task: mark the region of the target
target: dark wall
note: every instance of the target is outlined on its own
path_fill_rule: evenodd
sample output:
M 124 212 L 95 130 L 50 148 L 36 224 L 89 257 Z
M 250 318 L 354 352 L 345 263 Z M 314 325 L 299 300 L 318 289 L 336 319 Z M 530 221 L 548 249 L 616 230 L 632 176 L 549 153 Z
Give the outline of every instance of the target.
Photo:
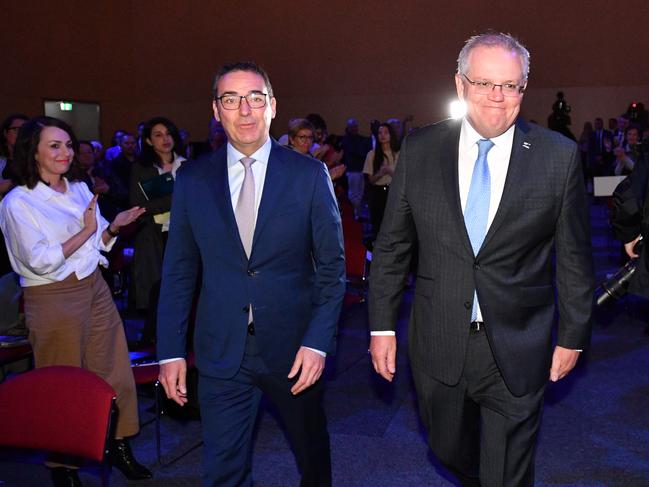
M 102 127 L 105 140 L 117 126 L 133 130 L 137 121 L 163 113 L 190 130 L 194 139 L 204 138 L 210 113 L 211 79 L 217 66 L 226 61 L 251 58 L 268 69 L 278 98 L 278 115 L 273 131 L 282 133 L 288 119 L 314 110 L 323 114 L 334 130 L 340 130 L 347 116 L 357 116 L 364 124 L 372 118 L 415 114 L 415 124 L 423 124 L 447 116 L 447 104 L 454 96 L 452 77 L 457 53 L 467 36 L 492 28 L 516 34 L 532 51 L 531 87 L 523 106 L 528 116 L 545 120 L 557 89 L 563 89 L 573 107 L 573 130 L 583 120 L 599 114 L 606 117 L 617 115 L 631 99 L 649 100 L 649 65 L 644 58 L 649 49 L 649 36 L 645 35 L 649 4 L 646 0 L 570 2 L 562 1 L 385 1 L 248 1 L 142 1 L 118 0 L 90 2 L 72 1 L 1 2 L 0 42 L 3 48 L 0 88 L 0 114 L 16 111 L 41 114 L 43 98 L 100 102 L 102 109 Z

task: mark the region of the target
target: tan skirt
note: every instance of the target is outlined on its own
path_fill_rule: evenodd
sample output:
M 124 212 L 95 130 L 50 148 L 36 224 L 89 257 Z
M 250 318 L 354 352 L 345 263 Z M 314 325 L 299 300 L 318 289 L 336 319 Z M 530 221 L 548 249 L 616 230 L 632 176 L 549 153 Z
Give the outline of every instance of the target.
M 136 434 L 139 429 L 136 391 L 122 321 L 109 290 L 98 269 L 93 274 L 79 281 L 74 273 L 60 282 L 23 288 L 26 320 L 36 367 L 55 365 L 79 366 L 95 373 L 108 382 L 117 393 L 117 405 L 118 411 L 115 437 L 121 438 Z

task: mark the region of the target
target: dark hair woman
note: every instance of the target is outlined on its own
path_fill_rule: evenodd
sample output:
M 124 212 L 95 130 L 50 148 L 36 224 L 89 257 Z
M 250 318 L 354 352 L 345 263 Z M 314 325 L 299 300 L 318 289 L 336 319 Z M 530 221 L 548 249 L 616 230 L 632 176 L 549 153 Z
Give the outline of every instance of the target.
M 131 169 L 130 182 L 130 203 L 147 209 L 147 214 L 140 220 L 140 227 L 135 238 L 133 271 L 136 309 L 143 311 L 148 309 L 150 312 L 143 331 L 143 341 L 152 341 L 154 332 L 151 324 L 161 277 L 162 261 L 169 223 L 169 214 L 173 194 L 157 195 L 146 195 L 142 188 L 142 184 L 164 174 L 169 174 L 175 179 L 176 171 L 186 159 L 178 155 L 182 150 L 179 131 L 172 121 L 163 117 L 155 117 L 146 122 L 142 131 L 142 146 L 138 161 Z
M 391 183 L 398 157 L 399 151 L 399 142 L 392 126 L 387 123 L 381 123 L 378 128 L 377 135 L 377 141 L 375 149 L 368 152 L 363 171 L 367 176 L 370 184 L 369 189 L 369 204 L 370 216 L 374 234 L 378 234 L 383 217 L 390 183 Z
M 100 252 L 110 250 L 121 227 L 137 219 L 146 210 L 134 207 L 117 215 L 110 225 L 100 214 L 96 196 L 92 195 L 85 183 L 73 181 L 67 177 L 76 161 L 78 143 L 70 127 L 63 121 L 49 117 L 39 117 L 26 122 L 19 131 L 14 153 L 13 180 L 16 186 L 0 203 L 0 226 L 4 234 L 12 267 L 19 276 L 23 289 L 25 316 L 36 367 L 55 365 L 71 365 L 86 368 L 103 378 L 116 390 L 118 414 L 116 425 L 113 463 L 132 479 L 148 478 L 152 473 L 134 460 L 126 437 L 136 434 L 139 429 L 136 393 L 122 321 L 98 266 L 108 264 Z M 80 485 L 76 471 L 68 465 L 49 463 L 55 485 Z

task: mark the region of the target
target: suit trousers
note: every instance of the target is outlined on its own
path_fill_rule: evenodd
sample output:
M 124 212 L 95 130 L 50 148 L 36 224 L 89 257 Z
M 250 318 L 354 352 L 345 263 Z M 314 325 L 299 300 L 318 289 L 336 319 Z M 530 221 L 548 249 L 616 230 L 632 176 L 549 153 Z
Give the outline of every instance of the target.
M 429 445 L 440 461 L 459 478 L 464 486 L 500 487 L 515 487 L 534 486 L 534 458 L 536 438 L 540 422 L 545 386 L 533 393 L 518 397 L 511 394 L 505 384 L 493 356 L 484 327 L 481 331 L 471 332 L 463 371 L 459 383 L 452 386 L 441 383 L 424 372 L 413 367 L 413 375 L 418 395 L 421 418 L 429 432 Z
M 29 330 L 29 340 L 33 350 L 36 367 L 56 365 L 65 365 L 81 367 L 95 373 L 109 383 L 117 393 L 117 406 L 116 437 L 132 436 L 139 431 L 136 388 L 131 368 L 123 325 L 109 289 L 98 269 L 89 276 L 79 281 L 74 273 L 59 282 L 23 288 L 26 323 Z
M 203 487 L 252 487 L 252 436 L 261 397 L 264 393 L 278 412 L 295 455 L 302 476 L 300 485 L 304 487 L 327 487 L 331 485 L 331 468 L 329 439 L 324 412 L 322 407 L 323 385 L 321 380 L 295 397 L 290 393 L 290 389 L 296 381 L 270 372 L 260 357 L 255 336 L 248 335 L 242 364 L 235 376 L 229 379 L 220 379 L 203 375 L 199 376 L 199 397 L 204 445 L 203 454 Z

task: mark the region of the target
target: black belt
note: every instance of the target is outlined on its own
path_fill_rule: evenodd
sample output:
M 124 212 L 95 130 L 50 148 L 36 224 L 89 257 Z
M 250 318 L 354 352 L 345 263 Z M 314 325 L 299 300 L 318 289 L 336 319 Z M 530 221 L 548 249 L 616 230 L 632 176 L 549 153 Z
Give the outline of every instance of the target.
M 247 327 L 247 331 L 248 335 L 254 336 L 255 335 L 255 331 L 254 324 L 252 321 L 251 323 L 249 323 Z
M 470 331 L 476 333 L 481 331 L 484 327 L 484 323 L 479 321 L 474 321 L 470 323 Z

